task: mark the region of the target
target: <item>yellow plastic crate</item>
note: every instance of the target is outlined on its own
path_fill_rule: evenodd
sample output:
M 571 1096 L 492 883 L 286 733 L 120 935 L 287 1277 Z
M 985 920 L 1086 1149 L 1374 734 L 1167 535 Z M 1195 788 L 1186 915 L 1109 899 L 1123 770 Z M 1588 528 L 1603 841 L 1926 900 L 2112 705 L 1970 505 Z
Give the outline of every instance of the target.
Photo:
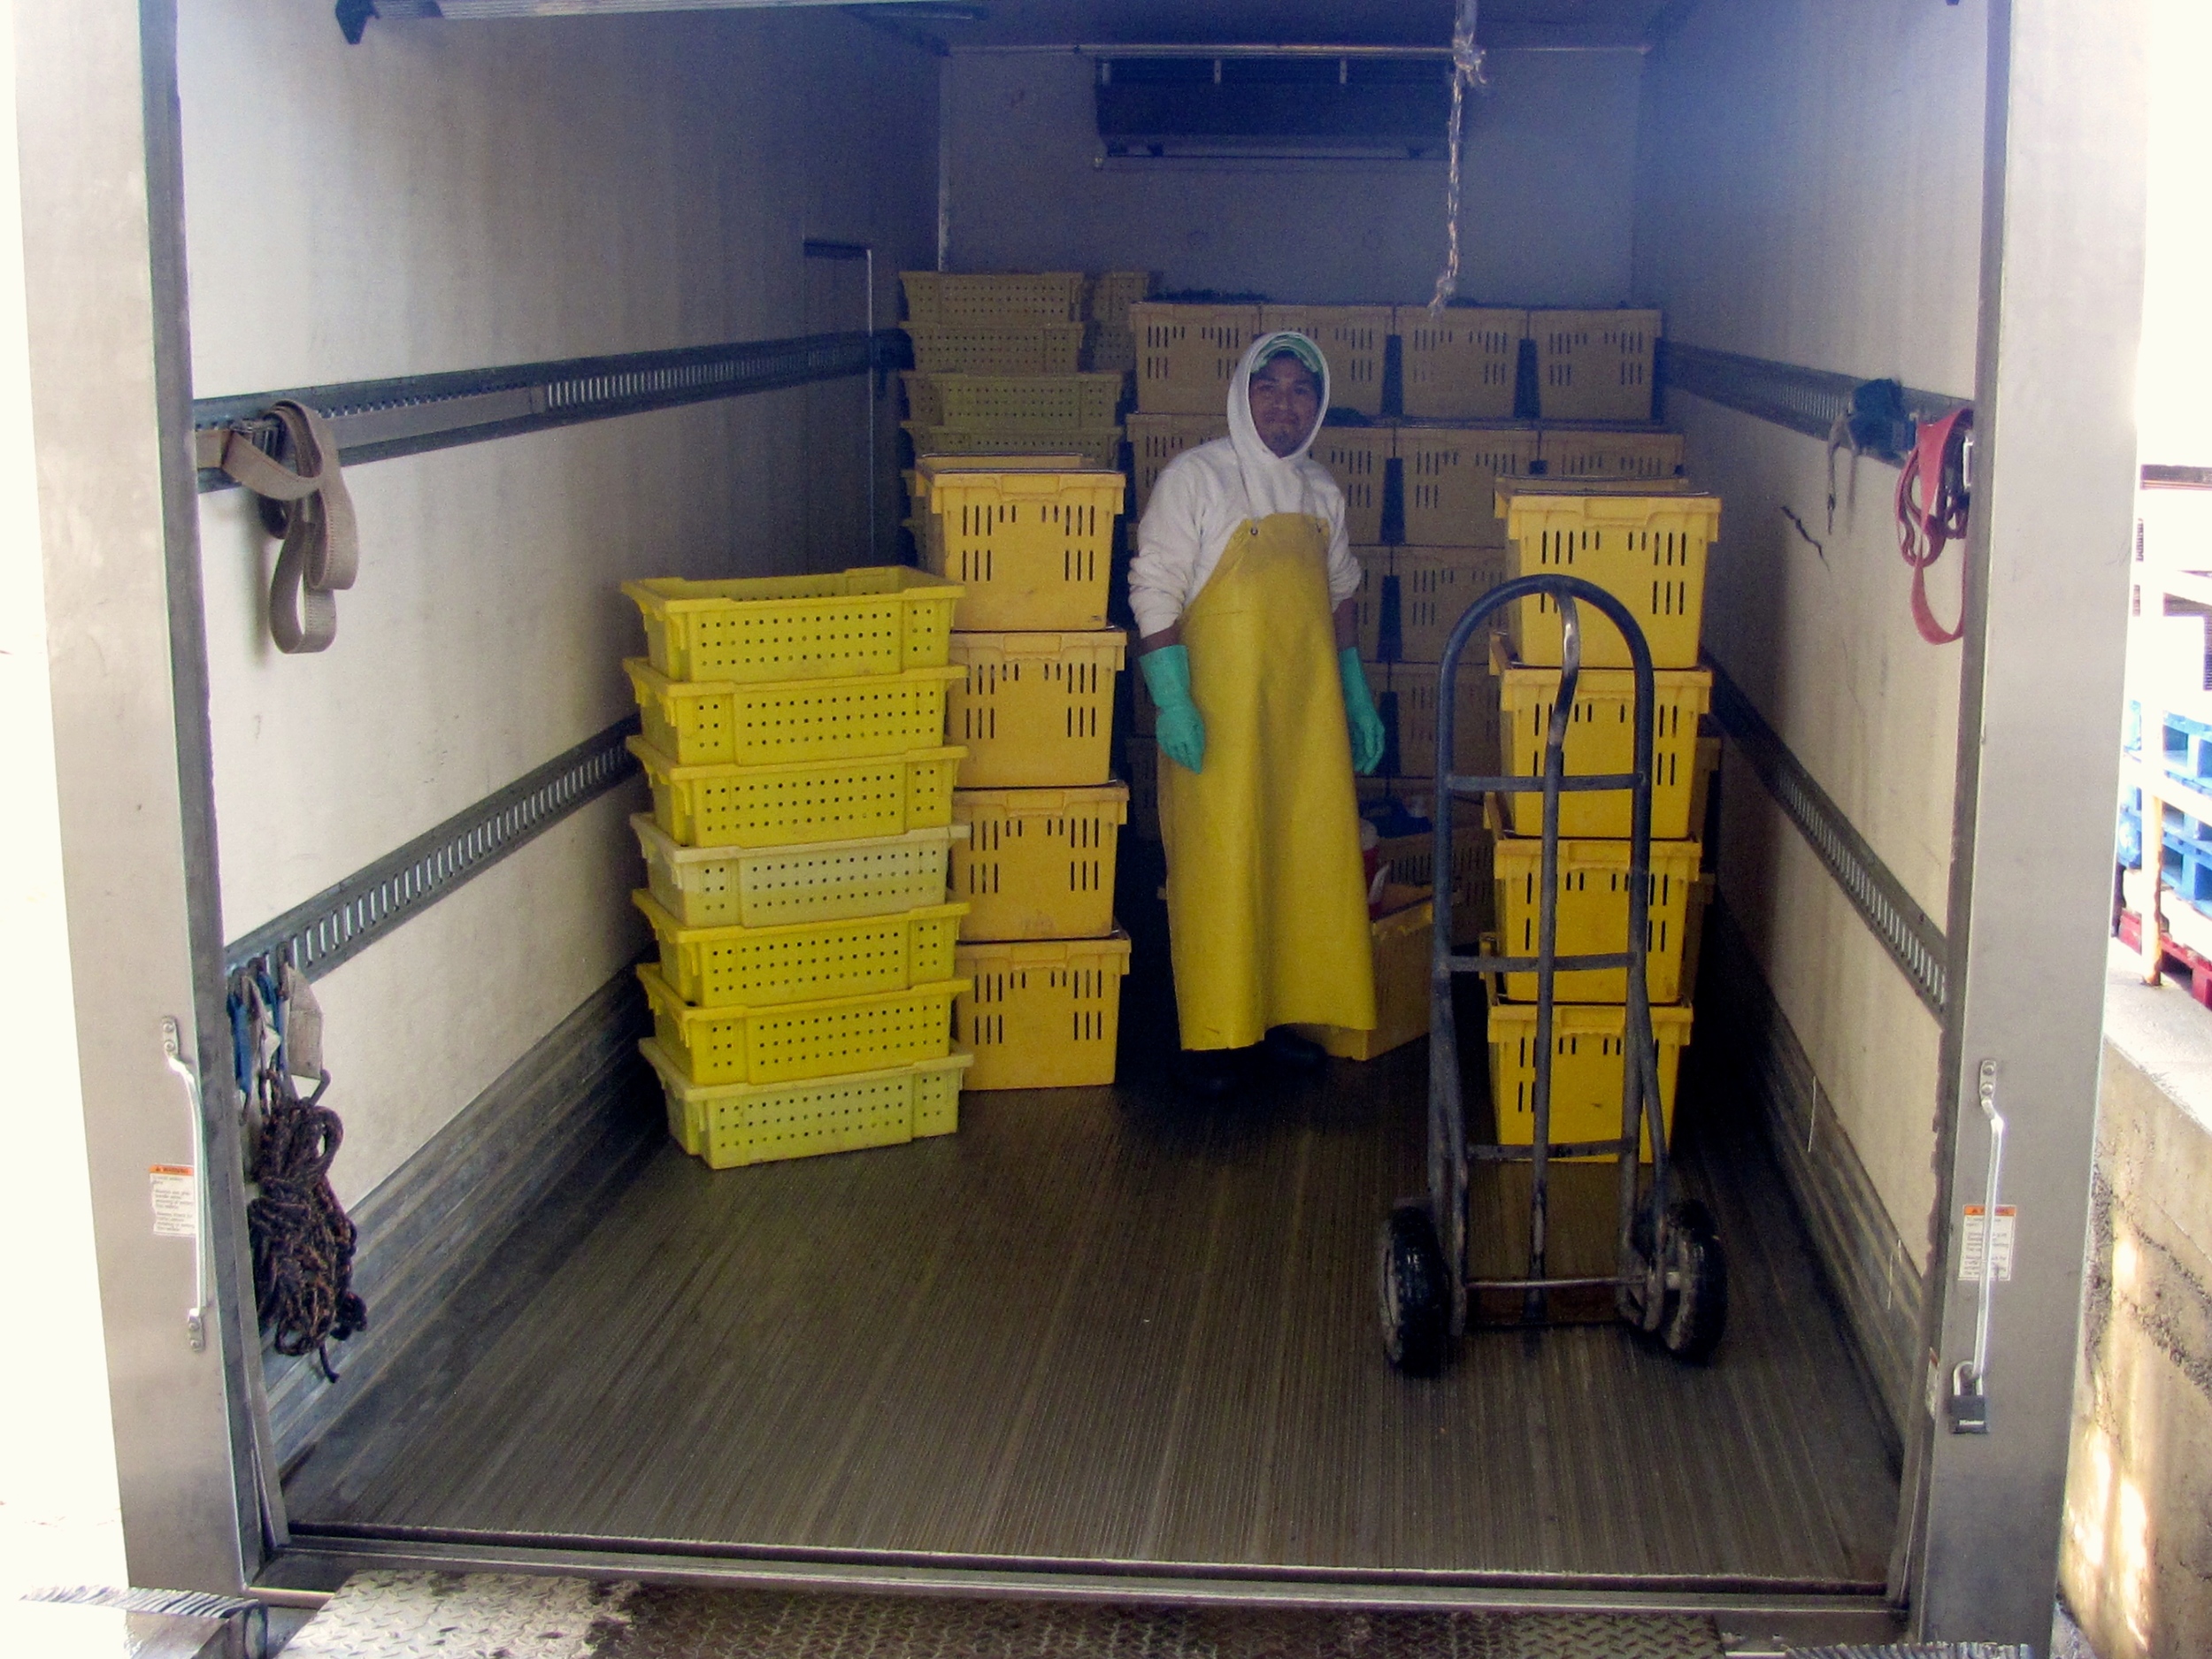
M 1310 458 L 1326 469 L 1342 488 L 1346 500 L 1346 526 L 1348 541 L 1358 545 L 1381 542 L 1388 464 L 1394 453 L 1394 431 L 1387 426 L 1324 426 L 1316 436 L 1310 451 Z
M 657 1042 L 648 1038 L 638 1046 L 662 1081 L 671 1136 L 687 1151 L 718 1169 L 892 1145 L 956 1132 L 962 1078 L 973 1057 L 963 1052 L 905 1066 L 793 1083 L 702 1085 L 692 1082 Z
M 1453 629 L 1467 610 L 1508 578 L 1509 559 L 1502 547 L 1408 547 L 1396 549 L 1393 562 L 1397 608 L 1396 660 L 1408 663 L 1438 664 Z M 1463 675 L 1484 673 L 1487 650 L 1486 637 L 1476 637 L 1462 652 Z
M 1712 677 L 1709 670 L 1662 670 L 1655 672 L 1654 745 L 1651 833 L 1655 841 L 1687 839 L 1699 719 L 1709 708 Z M 1564 745 L 1565 774 L 1625 774 L 1632 767 L 1634 675 L 1629 669 L 1585 669 L 1579 675 Z M 1504 775 L 1540 779 L 1551 709 L 1557 696 L 1560 670 L 1515 664 L 1505 657 L 1502 641 L 1493 641 L 1493 672 L 1500 676 Z M 1567 793 L 1561 795 L 1561 834 L 1584 838 L 1626 838 L 1631 833 L 1632 794 L 1623 790 Z M 1519 836 L 1542 833 L 1541 795 L 1516 793 L 1509 800 L 1510 831 Z
M 1069 374 L 1080 372 L 1087 324 L 1077 320 L 1012 321 L 1001 325 L 952 324 L 933 326 L 913 321 L 902 325 L 912 342 L 917 371 L 926 373 L 964 373 L 998 375 Z
M 1619 1005 L 1554 1005 L 1550 1141 L 1555 1144 L 1617 1139 L 1622 1129 L 1625 1009 Z M 1494 1002 L 1487 1011 L 1491 1091 L 1501 1145 L 1525 1146 L 1533 1144 L 1536 1007 Z M 1694 1013 L 1688 1007 L 1651 1008 L 1663 1125 L 1671 1139 L 1680 1055 L 1690 1041 Z M 1648 1131 L 1642 1135 L 1644 1162 L 1651 1159 Z
M 949 1051 L 951 1006 L 969 987 L 964 979 L 953 979 L 895 991 L 765 1006 L 734 1005 L 714 1009 L 694 1008 L 679 996 L 654 964 L 636 968 L 653 1012 L 656 1041 L 695 1084 L 772 1083 L 834 1076 L 845 1072 L 887 1069 L 943 1057 Z
M 771 927 L 796 923 L 887 915 L 941 903 L 946 897 L 950 847 L 967 839 L 967 826 L 949 824 L 887 837 L 749 849 L 731 847 L 686 848 L 670 838 L 647 814 L 629 819 L 648 867 L 649 889 L 663 908 L 686 927 Z
M 951 650 L 953 664 L 964 670 L 964 680 L 952 690 L 949 710 L 953 739 L 969 750 L 958 779 L 962 788 L 1021 787 L 1079 787 L 1109 781 L 1115 678 L 1124 664 L 1128 636 L 1118 628 L 1078 633 L 955 633 Z
M 958 1040 L 976 1056 L 965 1086 L 976 1090 L 1105 1086 L 1114 1081 L 1122 978 L 1127 973 L 1131 948 L 1127 935 L 1117 932 L 1108 937 L 1048 941 L 963 942 L 956 951 L 964 989 L 953 1010 Z
M 1424 305 L 1396 306 L 1393 327 L 1401 339 L 1402 414 L 1409 418 L 1503 420 L 1514 415 L 1520 345 L 1527 332 L 1528 312 L 1517 309 L 1447 306 L 1439 316 Z
M 1042 429 L 1012 426 L 995 427 L 926 426 L 912 420 L 900 423 L 911 440 L 916 457 L 1031 456 L 1042 445 L 1072 455 L 1079 465 L 1094 469 L 1118 469 L 1123 433 L 1119 426 Z
M 943 664 L 959 588 L 926 572 L 894 566 L 856 569 L 836 574 L 703 581 L 665 579 L 626 582 L 621 589 L 642 612 L 651 667 L 673 680 L 727 680 L 740 683 L 887 674 Z
M 964 939 L 1008 941 L 1103 936 L 1113 931 L 1112 908 L 1119 828 L 1127 821 L 1132 791 L 1126 785 L 1109 783 L 1091 787 L 957 790 L 952 804 L 954 821 L 968 828 L 969 840 L 951 855 L 952 897 L 971 906 L 962 931 Z
M 1225 416 L 1228 389 L 1258 327 L 1259 308 L 1251 304 L 1210 305 L 1134 303 L 1129 307 L 1129 323 L 1137 348 L 1137 407 L 1146 412 Z
M 1529 332 L 1535 342 L 1540 411 L 1548 420 L 1647 421 L 1653 417 L 1655 348 L 1660 334 L 1661 315 L 1656 310 L 1536 310 L 1529 314 Z
M 1563 956 L 1622 952 L 1627 949 L 1629 841 L 1623 840 L 1562 839 L 1559 847 L 1556 953 Z M 1696 841 L 1653 841 L 1650 845 L 1651 871 L 1647 964 L 1647 996 L 1655 1003 L 1673 1003 L 1685 991 L 1681 974 L 1690 891 L 1696 883 L 1702 848 Z M 1499 835 L 1494 841 L 1495 913 L 1502 955 L 1532 956 L 1537 953 L 1541 877 L 1541 839 Z M 1561 1002 L 1584 1003 L 1621 1002 L 1627 996 L 1625 969 L 1567 972 L 1555 976 L 1555 997 Z M 1504 995 L 1514 1001 L 1533 1002 L 1537 995 L 1536 974 L 1530 972 L 1504 975 Z
M 656 824 L 681 846 L 757 848 L 895 835 L 950 823 L 951 793 L 964 749 L 941 747 L 861 759 L 785 763 L 771 766 L 679 765 L 638 737 L 626 742 L 641 761 L 652 792 Z
M 1507 535 L 1494 503 L 1501 480 L 1525 477 L 1538 457 L 1539 434 L 1532 426 L 1408 425 L 1398 427 L 1395 450 L 1402 475 L 1404 543 L 1417 546 L 1502 546 Z
M 1104 626 L 1115 520 L 1123 504 L 1126 481 L 1119 472 L 1102 471 L 984 470 L 973 467 L 942 467 L 932 459 L 917 467 L 932 519 L 925 556 L 936 574 L 958 573 L 964 594 L 954 618 L 957 628 L 969 631 L 1093 631 Z
M 1202 443 L 1230 435 L 1225 413 L 1218 411 L 1206 414 L 1184 414 L 1133 412 L 1127 418 L 1126 429 L 1131 452 L 1134 514 L 1141 516 L 1161 472 L 1178 455 Z
M 641 710 L 643 741 L 680 764 L 772 764 L 790 760 L 856 758 L 937 746 L 944 741 L 949 693 L 964 678 L 957 664 L 911 670 L 898 674 L 761 682 L 670 680 L 641 657 L 623 663 Z
M 1399 774 L 1433 777 L 1440 683 L 1437 664 L 1414 663 L 1388 665 L 1369 664 L 1370 676 L 1379 688 L 1386 687 L 1391 701 L 1385 725 L 1394 716 L 1399 742 Z M 1471 650 L 1463 654 L 1457 680 L 1453 767 L 1462 776 L 1494 776 L 1502 760 L 1500 708 L 1496 683 Z
M 1260 307 L 1259 334 L 1282 331 L 1302 332 L 1320 346 L 1330 370 L 1330 405 L 1377 417 L 1381 415 L 1385 361 L 1393 324 L 1393 307 L 1386 305 L 1266 305 Z
M 1705 494 L 1644 495 L 1523 487 L 1498 492 L 1498 509 L 1507 522 L 1515 575 L 1569 574 L 1591 581 L 1621 601 L 1643 628 L 1655 667 L 1693 668 L 1698 660 L 1707 563 L 1719 528 L 1720 499 Z M 1564 640 L 1555 602 L 1542 596 L 1511 606 L 1508 631 L 1519 661 L 1531 665 L 1559 665 Z M 1610 621 L 1585 605 L 1581 661 L 1591 667 L 1626 667 L 1630 662 L 1626 641 Z
M 1678 480 L 1685 472 L 1686 438 L 1678 432 L 1631 425 L 1598 424 L 1588 426 L 1546 426 L 1540 430 L 1539 455 L 1543 476 L 1551 480 Z
M 913 323 L 933 326 L 956 326 L 997 327 L 1039 322 L 1066 322 L 1077 319 L 1088 280 L 1080 273 L 957 273 L 929 271 L 901 272 L 908 318 Z
M 1067 428 L 1100 427 L 1114 425 L 1125 384 L 1120 374 L 1092 373 L 1044 376 L 933 375 L 906 371 L 902 375 L 910 420 L 922 426 L 989 430 L 1015 428 L 1048 433 Z
M 683 1001 L 700 1009 L 803 1002 L 902 989 L 951 977 L 953 947 L 966 905 L 942 902 L 895 915 L 797 923 L 769 927 L 686 927 L 647 891 L 638 890 L 632 899 L 653 928 L 659 948 L 662 976 Z
M 1386 903 L 1396 901 L 1402 906 L 1370 922 L 1378 1025 L 1367 1031 L 1317 1025 L 1299 1025 L 1296 1029 L 1337 1057 L 1363 1063 L 1427 1035 L 1430 1029 L 1430 975 L 1433 907 L 1429 899 L 1406 903 L 1412 888 L 1386 889 Z

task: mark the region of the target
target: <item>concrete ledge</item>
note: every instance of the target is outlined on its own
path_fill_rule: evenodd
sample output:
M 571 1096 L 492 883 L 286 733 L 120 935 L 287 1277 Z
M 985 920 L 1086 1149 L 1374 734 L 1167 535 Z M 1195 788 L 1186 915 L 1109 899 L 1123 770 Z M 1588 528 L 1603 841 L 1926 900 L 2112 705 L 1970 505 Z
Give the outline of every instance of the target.
M 2103 1659 L 2212 1653 L 2212 1465 L 2203 1452 L 2212 1442 L 2212 1015 L 2176 987 L 2143 986 L 2136 959 L 2116 947 L 2108 983 L 2098 1146 L 2061 1570 L 2062 1588 L 2084 1632 Z

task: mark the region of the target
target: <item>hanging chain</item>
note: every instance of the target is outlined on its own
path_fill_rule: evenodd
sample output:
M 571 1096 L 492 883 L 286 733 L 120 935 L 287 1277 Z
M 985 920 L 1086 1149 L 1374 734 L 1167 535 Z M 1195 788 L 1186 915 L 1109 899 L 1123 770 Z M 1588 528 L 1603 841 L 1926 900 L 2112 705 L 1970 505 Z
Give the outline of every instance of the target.
M 1476 0 L 1463 0 L 1455 28 L 1452 48 L 1451 103 L 1448 121 L 1446 214 L 1447 258 L 1428 309 L 1438 312 L 1456 293 L 1461 265 L 1460 227 L 1462 204 L 1463 134 L 1465 96 L 1469 87 L 1485 87 L 1484 54 L 1476 39 Z

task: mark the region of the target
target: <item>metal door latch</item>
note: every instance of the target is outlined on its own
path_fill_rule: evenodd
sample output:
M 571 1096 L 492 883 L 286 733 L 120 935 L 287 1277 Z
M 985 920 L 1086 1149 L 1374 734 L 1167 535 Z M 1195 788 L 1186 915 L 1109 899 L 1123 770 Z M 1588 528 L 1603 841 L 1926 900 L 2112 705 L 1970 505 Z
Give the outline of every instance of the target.
M 191 1241 L 194 1256 L 194 1299 L 186 1314 L 185 1324 L 188 1344 L 196 1352 L 206 1348 L 205 1311 L 206 1308 L 206 1202 L 204 1180 L 205 1145 L 203 1109 L 197 1072 L 181 1058 L 180 1024 L 173 1017 L 163 1017 L 160 1025 L 165 1065 L 183 1082 L 189 1103 L 195 1203 L 197 1207 Z
M 1947 1409 L 1951 1432 L 1956 1434 L 1988 1434 L 1989 1429 L 1988 1372 L 1990 1326 L 1995 1280 L 2001 1173 L 2007 1125 L 1996 1106 L 1997 1064 L 1993 1058 L 1981 1061 L 1978 1077 L 1978 1102 L 1988 1126 L 1989 1144 L 1983 1214 L 1984 1222 L 1973 1356 L 1953 1367 Z

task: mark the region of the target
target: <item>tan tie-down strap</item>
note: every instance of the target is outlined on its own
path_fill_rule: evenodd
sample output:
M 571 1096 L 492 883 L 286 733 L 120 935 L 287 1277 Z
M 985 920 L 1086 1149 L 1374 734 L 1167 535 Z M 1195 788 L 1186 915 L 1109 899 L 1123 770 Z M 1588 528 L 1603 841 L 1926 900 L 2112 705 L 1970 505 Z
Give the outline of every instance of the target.
M 196 465 L 217 469 L 274 507 L 281 541 L 269 602 L 271 632 L 280 650 L 288 654 L 322 651 L 334 641 L 337 623 L 335 592 L 352 587 L 358 569 L 357 523 L 328 426 L 319 412 L 288 399 L 273 404 L 268 413 L 280 424 L 280 440 L 276 457 L 265 453 L 244 432 L 222 426 L 196 433 Z

